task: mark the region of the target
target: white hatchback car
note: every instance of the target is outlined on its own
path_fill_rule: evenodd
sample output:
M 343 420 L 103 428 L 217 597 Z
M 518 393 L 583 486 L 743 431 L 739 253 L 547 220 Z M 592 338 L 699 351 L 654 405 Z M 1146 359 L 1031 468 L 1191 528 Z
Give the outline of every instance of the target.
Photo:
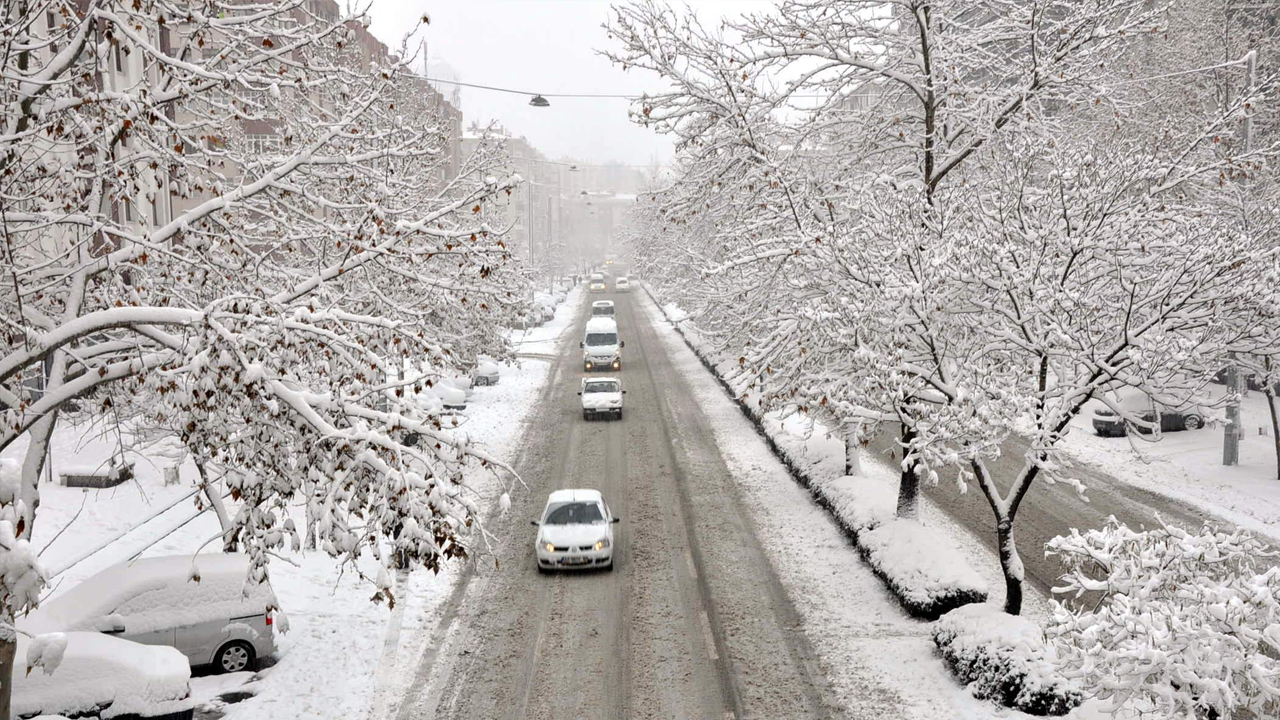
M 630 292 L 630 284 L 628 278 L 624 276 L 621 276 L 615 279 L 615 291 L 622 293 Z
M 557 490 L 550 494 L 541 519 L 531 523 L 539 528 L 535 541 L 535 552 L 538 572 L 545 572 L 553 569 L 602 568 L 607 571 L 613 569 L 614 536 L 612 525 L 621 521 L 611 515 L 599 491 L 590 489 Z

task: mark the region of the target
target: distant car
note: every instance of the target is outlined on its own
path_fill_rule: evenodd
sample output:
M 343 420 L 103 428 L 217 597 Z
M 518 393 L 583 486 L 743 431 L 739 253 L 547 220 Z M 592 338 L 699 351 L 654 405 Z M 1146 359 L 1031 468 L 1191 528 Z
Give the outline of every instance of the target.
M 435 383 L 432 389 L 434 393 L 439 399 L 443 408 L 449 410 L 465 410 L 467 406 L 467 392 L 445 379 Z
M 615 318 L 615 304 L 611 301 L 596 301 L 592 303 L 592 317 L 602 317 Z
M 627 293 L 630 289 L 629 279 L 626 277 L 621 276 L 615 279 L 615 291 L 622 293 Z
M 29 615 L 25 623 L 33 632 L 96 631 L 138 643 L 174 647 L 194 666 L 211 666 L 219 672 L 236 672 L 256 667 L 257 660 L 275 653 L 274 620 L 279 606 L 270 584 L 247 585 L 250 557 L 242 554 L 209 553 L 195 556 L 185 555 L 140 559 L 112 566 L 47 601 Z M 199 570 L 199 582 L 191 579 L 192 565 Z
M 165 720 L 191 720 L 195 707 L 189 688 L 191 669 L 186 658 L 174 648 L 149 646 L 94 632 L 65 632 L 66 647 L 61 661 L 50 675 L 40 666 L 27 673 L 27 658 L 34 641 L 19 632 L 13 670 L 11 710 L 13 717 L 26 719 L 40 716 L 130 718 Z
M 599 568 L 613 570 L 614 536 L 612 526 L 621 520 L 612 516 L 599 491 L 590 489 L 570 489 L 551 492 L 540 520 L 532 521 L 539 529 L 535 541 L 535 552 L 539 573 L 554 569 Z
M 1139 418 L 1146 422 L 1155 423 L 1157 410 L 1159 411 L 1160 429 L 1163 432 L 1201 429 L 1205 423 L 1205 414 L 1203 409 L 1196 405 L 1191 404 L 1178 408 L 1173 408 L 1154 402 L 1152 398 L 1143 392 L 1131 388 L 1117 392 L 1114 400 L 1124 412 Z M 1109 407 L 1104 405 L 1095 410 L 1092 419 L 1092 424 L 1096 433 L 1101 436 L 1119 437 L 1127 434 L 1129 424 Z M 1141 432 L 1150 432 L 1146 429 L 1134 427 Z
M 614 417 L 621 420 L 623 413 L 623 396 L 626 391 L 622 388 L 621 381 L 617 377 L 583 378 L 579 394 L 582 398 L 583 420 L 590 420 L 602 415 Z
M 607 291 L 607 285 L 603 274 L 599 273 L 591 274 L 588 284 L 588 292 L 595 293 L 602 293 Z
M 488 386 L 497 384 L 499 382 L 500 374 L 498 365 L 491 361 L 482 361 L 477 364 L 472 381 L 473 386 Z

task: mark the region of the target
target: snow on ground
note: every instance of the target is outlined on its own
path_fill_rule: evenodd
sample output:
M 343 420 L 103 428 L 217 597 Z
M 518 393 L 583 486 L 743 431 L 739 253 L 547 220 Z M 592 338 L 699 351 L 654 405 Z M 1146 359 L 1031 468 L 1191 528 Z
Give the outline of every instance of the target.
M 1063 441 L 1063 447 L 1073 458 L 1110 474 L 1124 482 L 1204 508 L 1242 527 L 1280 541 L 1280 482 L 1277 478 L 1275 446 L 1265 395 L 1252 390 L 1242 401 L 1241 412 L 1240 464 L 1231 468 L 1222 464 L 1223 430 L 1221 426 L 1203 428 L 1198 430 L 1162 433 L 1159 441 L 1154 443 L 1140 439 L 1099 437 L 1093 430 L 1091 423 L 1093 411 L 1101 403 L 1091 402 L 1071 424 L 1071 431 Z M 1213 399 L 1220 399 L 1226 388 L 1211 385 Z
M 803 624 L 832 682 L 836 701 L 854 718 L 903 718 L 965 720 L 1032 717 L 971 698 L 951 675 L 936 652 L 930 633 L 931 624 L 910 619 L 867 566 L 831 519 L 792 478 L 677 333 L 658 317 L 656 307 L 646 299 L 643 304 L 652 317 L 674 365 L 685 374 L 710 421 L 725 461 L 739 484 L 744 502 L 750 509 L 768 552 L 802 618 Z M 1082 720 L 1106 717 L 1095 703 L 1088 703 L 1067 717 Z M 887 480 L 892 478 L 866 464 L 869 475 Z
M 437 576 L 422 572 L 400 575 L 394 589 L 399 602 L 394 610 L 369 602 L 374 589 L 351 572 L 340 575 L 334 562 L 322 552 L 293 553 L 270 564 L 271 582 L 289 619 L 290 633 L 276 636 L 278 648 L 275 664 L 258 673 L 193 678 L 192 692 L 208 710 L 219 711 L 231 720 L 288 718 L 343 719 L 376 715 L 381 696 L 404 692 L 395 684 L 399 676 L 413 676 L 395 668 L 416 658 L 462 568 L 452 563 Z M 97 546 L 125 533 L 125 537 L 60 573 L 50 596 L 144 549 L 143 557 L 191 553 L 220 532 L 216 518 L 209 512 L 195 517 L 194 500 L 184 501 L 132 533 L 140 521 L 189 494 L 197 476 L 192 462 L 182 468 L 181 484 L 164 487 L 161 463 L 133 455 L 126 458 L 136 462 L 137 479 L 108 490 L 84 490 L 44 484 L 34 545 L 45 549 L 41 561 L 56 572 Z M 523 358 L 501 367 L 498 385 L 476 387 L 458 430 L 503 460 L 513 461 L 521 443 L 525 418 L 543 389 L 551 363 L 543 359 Z M 102 435 L 103 428 L 61 424 L 54 435 L 54 469 L 102 464 L 111 456 L 111 439 Z M 551 354 L 581 308 L 581 293 L 575 290 L 547 324 L 526 332 L 512 331 L 517 353 Z M 475 467 L 468 478 L 484 504 L 495 505 L 500 488 L 487 471 Z M 252 692 L 254 696 L 234 704 L 224 704 L 217 696 L 234 691 Z M 8 449 L 3 456 L 21 458 L 25 440 Z M 377 572 L 371 559 L 360 569 L 367 573 Z M 295 523 L 304 526 L 303 510 L 299 506 Z M 80 511 L 79 517 L 54 541 L 55 537 Z M 162 538 L 184 521 L 186 525 Z

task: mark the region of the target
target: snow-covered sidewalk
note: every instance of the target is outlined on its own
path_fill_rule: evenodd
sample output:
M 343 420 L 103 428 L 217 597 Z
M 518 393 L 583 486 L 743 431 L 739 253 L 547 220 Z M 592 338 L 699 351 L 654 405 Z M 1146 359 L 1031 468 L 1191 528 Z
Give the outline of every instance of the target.
M 685 375 L 710 421 L 723 456 L 761 533 L 763 544 L 801 615 L 803 627 L 821 658 L 837 701 L 852 718 L 881 718 L 970 720 L 1031 717 L 972 698 L 954 681 L 933 646 L 929 623 L 910 619 L 863 561 L 830 516 L 813 501 L 805 489 L 796 484 L 738 408 L 646 296 L 643 303 L 675 367 Z M 1067 716 L 1079 720 L 1104 717 L 1092 703 Z
M 403 693 L 397 668 L 414 661 L 462 569 L 451 563 L 438 575 L 422 572 L 400 575 L 394 589 L 398 602 L 395 610 L 369 601 L 374 590 L 350 572 L 342 576 L 329 556 L 318 551 L 288 556 L 296 565 L 278 561 L 271 563 L 272 584 L 290 620 L 290 633 L 279 636 L 276 664 L 258 673 L 194 678 L 191 687 L 206 709 L 236 720 L 287 718 L 344 719 L 376 716 L 382 695 Z M 85 490 L 42 484 L 43 501 L 34 541 L 46 565 L 59 570 L 100 544 L 108 543 L 102 550 L 64 570 L 55 580 L 50 597 L 100 570 L 142 551 L 142 557 L 191 553 L 220 530 L 212 513 L 197 514 L 191 493 L 197 473 L 190 462 L 183 466 L 180 484 L 164 486 L 161 464 L 144 455 L 129 455 L 137 470 L 137 479 L 110 490 Z M 581 311 L 581 291 L 573 290 L 550 322 L 526 332 L 511 332 L 520 356 L 513 365 L 501 367 L 498 384 L 475 388 L 458 430 L 499 458 L 512 461 L 522 442 L 525 420 L 547 381 L 552 362 L 524 356 L 527 351 L 550 354 Z M 103 430 L 65 425 L 58 428 L 54 441 L 54 469 L 102 464 L 112 453 L 109 438 L 97 437 Z M 500 490 L 487 471 L 476 466 L 469 473 L 468 483 L 479 493 L 482 506 L 495 504 Z M 227 705 L 218 696 L 234 691 L 252 693 L 252 697 Z M 175 505 L 138 529 L 139 521 L 170 505 Z M 25 446 L 17 443 L 4 456 L 20 458 Z M 301 506 L 294 521 L 303 525 Z

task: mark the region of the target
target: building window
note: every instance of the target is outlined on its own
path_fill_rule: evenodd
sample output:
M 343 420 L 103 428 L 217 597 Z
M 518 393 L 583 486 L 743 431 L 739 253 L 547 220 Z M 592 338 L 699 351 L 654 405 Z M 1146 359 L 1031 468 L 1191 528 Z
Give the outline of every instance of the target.
M 264 155 L 277 154 L 281 146 L 279 135 L 273 133 L 269 134 L 261 133 L 248 133 L 246 136 L 246 146 L 249 152 L 254 155 Z
M 55 37 L 59 28 L 59 24 L 53 11 L 46 11 L 47 34 L 50 42 L 50 56 L 51 58 L 58 53 L 58 46 Z

